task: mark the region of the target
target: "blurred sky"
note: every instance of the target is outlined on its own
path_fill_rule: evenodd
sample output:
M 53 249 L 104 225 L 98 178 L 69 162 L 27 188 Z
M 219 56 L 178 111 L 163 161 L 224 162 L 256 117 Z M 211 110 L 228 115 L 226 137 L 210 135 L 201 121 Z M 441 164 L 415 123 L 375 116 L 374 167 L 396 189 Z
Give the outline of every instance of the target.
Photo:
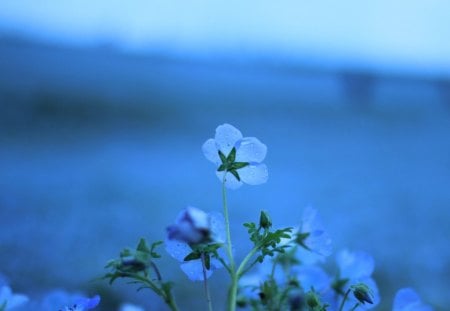
M 207 55 L 225 54 L 228 58 L 234 53 L 238 55 L 277 55 L 285 57 L 302 57 L 311 62 L 315 61 L 321 65 L 334 67 L 347 66 L 375 70 L 449 76 L 450 72 L 450 21 L 448 17 L 450 2 L 445 0 L 376 1 L 370 2 L 354 0 L 340 1 L 310 1 L 288 0 L 282 2 L 270 1 L 203 1 L 155 1 L 133 0 L 129 1 L 105 0 L 90 1 L 86 0 L 68 1 L 46 0 L 1 0 L 0 5 L 0 30 L 18 32 L 54 41 L 75 44 L 95 44 L 104 43 L 116 45 L 126 50 L 161 49 L 166 51 Z

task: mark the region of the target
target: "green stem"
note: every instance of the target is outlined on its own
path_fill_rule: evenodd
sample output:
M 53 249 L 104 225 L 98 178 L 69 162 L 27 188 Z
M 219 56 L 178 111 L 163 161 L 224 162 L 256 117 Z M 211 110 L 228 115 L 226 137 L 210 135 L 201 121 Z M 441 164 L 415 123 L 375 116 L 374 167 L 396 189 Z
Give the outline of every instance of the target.
M 344 306 L 349 294 L 351 290 L 349 288 L 344 295 L 343 299 L 340 306 L 339 311 L 343 311 Z
M 253 256 L 257 253 L 260 248 L 259 246 L 255 246 L 247 255 L 241 263 L 236 273 L 238 279 L 246 272 L 249 270 L 245 268 L 247 264 Z
M 133 274 L 131 277 L 136 279 L 147 285 L 151 289 L 158 295 L 161 296 L 172 311 L 179 311 L 178 307 L 175 302 L 174 298 L 171 293 L 171 292 L 166 293 L 166 292 L 162 290 L 150 280 L 138 274 Z
M 227 253 L 230 264 L 229 265 L 229 269 L 231 280 L 231 285 L 229 290 L 228 303 L 228 310 L 233 311 L 236 309 L 237 289 L 238 280 L 237 275 L 235 269 L 235 264 L 232 252 L 232 246 L 230 226 L 228 209 L 227 204 L 226 185 L 225 187 L 226 175 L 227 174 L 225 171 L 222 182 L 222 194 L 223 206 L 225 222 L 227 238 Z
M 349 311 L 354 311 L 355 310 L 359 307 L 359 303 L 354 304 L 356 305 Z
M 223 206 L 225 222 L 226 227 L 227 243 L 227 252 L 228 258 L 230 262 L 230 269 L 233 275 L 235 268 L 235 264 L 232 252 L 232 248 L 231 233 L 230 226 L 228 209 L 227 204 L 227 198 L 225 182 L 226 173 L 225 173 L 223 178 L 222 185 L 222 194 Z
M 209 289 L 207 279 L 206 269 L 205 260 L 205 256 L 203 252 L 201 254 L 202 269 L 203 271 L 204 287 L 205 293 L 208 306 L 208 310 L 211 311 L 213 310 L 212 305 L 212 303 Z

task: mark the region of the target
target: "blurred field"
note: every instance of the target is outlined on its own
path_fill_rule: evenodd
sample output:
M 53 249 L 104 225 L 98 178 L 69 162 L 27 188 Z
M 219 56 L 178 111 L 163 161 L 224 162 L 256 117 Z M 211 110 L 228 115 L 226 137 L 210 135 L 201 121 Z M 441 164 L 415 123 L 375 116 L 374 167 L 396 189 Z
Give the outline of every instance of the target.
M 376 277 L 382 289 L 382 311 L 390 308 L 395 290 L 410 285 L 439 310 L 450 304 L 450 250 L 448 246 L 450 210 L 450 106 L 447 80 L 369 75 L 366 80 L 364 73 L 328 72 L 295 65 L 188 60 L 152 55 L 124 55 L 106 48 L 87 50 L 55 47 L 5 40 L 0 42 L 0 271 L 10 277 L 14 289 L 36 295 L 54 287 L 100 291 L 106 296 L 105 311 L 123 300 L 139 303 L 151 310 L 162 309 L 159 299 L 127 288 L 89 281 L 102 273 L 104 263 L 126 246 L 134 246 L 140 236 L 153 240 L 163 239 L 166 227 L 187 204 L 210 211 L 221 210 L 220 185 L 209 162 L 204 159 L 200 147 L 205 140 L 213 136 L 216 125 L 227 122 L 241 129 L 245 136 L 255 136 L 268 145 L 269 183 L 258 187 L 246 187 L 229 193 L 234 237 L 238 256 L 244 255 L 247 244 L 242 223 L 257 218 L 260 209 L 268 210 L 279 226 L 294 225 L 291 220 L 300 219 L 304 207 L 311 204 L 320 210 L 334 240 L 335 248 L 363 249 L 371 253 L 376 259 Z M 175 292 L 194 309 L 204 307 L 195 295 L 202 294 L 201 284 L 189 285 L 173 260 L 166 256 L 163 274 L 182 282 Z M 218 302 L 224 300 L 222 271 L 211 280 Z

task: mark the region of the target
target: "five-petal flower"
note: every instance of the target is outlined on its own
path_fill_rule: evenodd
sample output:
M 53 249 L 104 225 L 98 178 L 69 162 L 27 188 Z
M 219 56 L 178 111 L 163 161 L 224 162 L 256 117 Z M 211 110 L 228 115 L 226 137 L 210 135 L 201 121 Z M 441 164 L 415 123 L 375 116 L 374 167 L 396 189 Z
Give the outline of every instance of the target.
M 268 148 L 255 137 L 244 137 L 238 129 L 229 124 L 224 124 L 217 127 L 215 137 L 207 140 L 202 147 L 203 152 L 206 158 L 212 162 L 217 166 L 216 174 L 220 181 L 224 181 L 226 186 L 231 189 L 235 189 L 240 187 L 244 183 L 252 185 L 257 185 L 266 182 L 268 178 L 268 174 L 266 165 L 261 163 L 265 158 Z

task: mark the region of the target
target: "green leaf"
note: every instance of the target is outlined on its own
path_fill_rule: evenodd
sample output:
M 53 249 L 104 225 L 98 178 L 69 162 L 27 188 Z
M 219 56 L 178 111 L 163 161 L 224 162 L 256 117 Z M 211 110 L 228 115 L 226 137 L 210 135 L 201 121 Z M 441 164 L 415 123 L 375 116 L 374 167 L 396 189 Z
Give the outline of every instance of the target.
M 144 238 L 141 238 L 137 247 L 136 250 L 139 251 L 147 253 L 150 253 L 150 249 L 148 247 L 146 242 Z
M 163 244 L 163 241 L 157 241 L 153 243 L 152 244 L 150 250 L 150 254 L 152 258 L 160 258 L 161 256 L 160 254 L 156 253 L 155 248 Z

